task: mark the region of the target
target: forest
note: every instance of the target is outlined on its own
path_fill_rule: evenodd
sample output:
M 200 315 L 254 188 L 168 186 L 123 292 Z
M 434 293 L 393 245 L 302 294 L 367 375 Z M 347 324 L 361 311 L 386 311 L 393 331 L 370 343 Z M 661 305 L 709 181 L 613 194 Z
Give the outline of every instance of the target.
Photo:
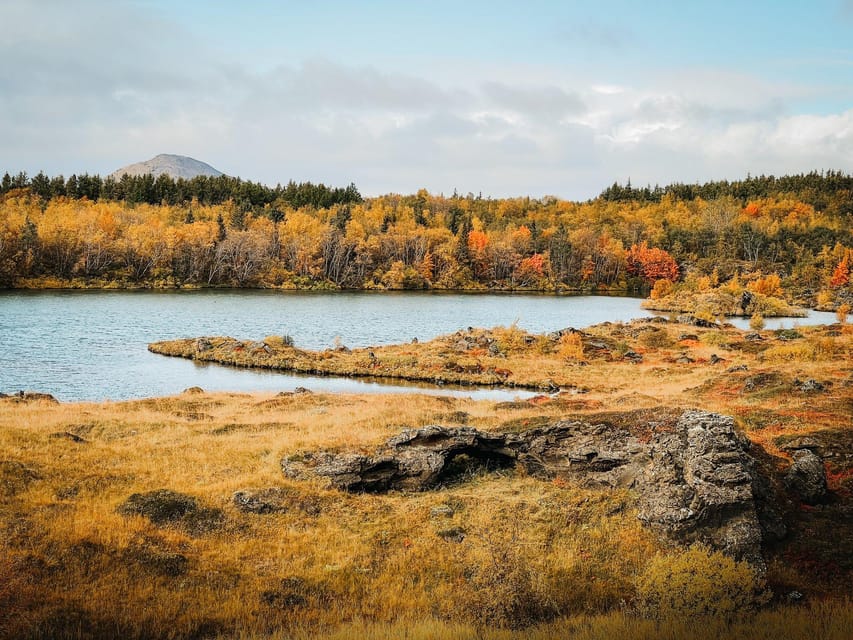
M 24 288 L 245 287 L 320 289 L 398 289 L 588 291 L 701 291 L 732 283 L 762 293 L 771 293 L 804 305 L 832 309 L 852 301 L 851 270 L 853 247 L 853 176 L 831 171 L 780 177 L 748 177 L 742 181 L 640 188 L 615 183 L 589 202 L 573 202 L 553 197 L 496 199 L 473 195 L 417 193 L 363 198 L 354 184 L 344 188 L 293 182 L 273 188 L 228 176 L 173 180 L 167 176 L 105 178 L 86 174 L 54 177 L 5 174 L 0 182 L 0 286 Z

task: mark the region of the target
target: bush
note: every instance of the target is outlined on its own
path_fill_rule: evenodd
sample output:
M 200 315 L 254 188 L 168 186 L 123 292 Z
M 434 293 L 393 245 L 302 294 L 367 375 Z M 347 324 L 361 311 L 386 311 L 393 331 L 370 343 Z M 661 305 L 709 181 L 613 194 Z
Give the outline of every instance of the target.
M 673 292 L 673 282 L 667 279 L 658 279 L 655 283 L 651 291 L 650 296 L 653 299 L 659 299 L 668 296 Z
M 691 617 L 718 617 L 729 618 L 736 614 L 752 609 L 766 601 L 765 587 L 748 563 L 735 560 L 718 551 L 711 551 L 700 544 L 687 550 L 668 555 L 658 555 L 653 558 L 637 581 L 638 604 L 643 612 L 654 617 L 668 619 Z
M 584 357 L 582 341 L 581 337 L 579 333 L 568 333 L 561 336 L 559 342 L 559 355 L 564 358 L 569 359 L 583 360 Z
M 764 318 L 760 313 L 756 313 L 751 316 L 749 323 L 749 327 L 754 331 L 761 331 L 765 327 L 765 323 Z
M 295 343 L 293 337 L 285 334 L 280 336 L 269 336 L 265 337 L 264 342 L 271 347 L 276 348 L 289 347 L 293 347 Z
M 666 330 L 655 328 L 651 330 L 643 332 L 639 337 L 639 341 L 644 347 L 652 349 L 661 349 L 673 346 L 674 342 Z

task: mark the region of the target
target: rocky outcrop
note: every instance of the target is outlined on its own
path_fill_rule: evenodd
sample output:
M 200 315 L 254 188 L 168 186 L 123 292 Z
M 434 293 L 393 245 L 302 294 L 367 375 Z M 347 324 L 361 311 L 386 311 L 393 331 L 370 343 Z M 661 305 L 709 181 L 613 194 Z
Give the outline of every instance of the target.
M 375 454 L 319 452 L 301 454 L 282 459 L 282 471 L 290 478 L 326 477 L 334 487 L 351 492 L 417 491 L 440 487 L 475 468 L 499 468 L 518 467 L 533 476 L 545 479 L 560 476 L 588 486 L 607 488 L 628 487 L 636 490 L 640 520 L 669 539 L 685 543 L 699 541 L 761 566 L 762 531 L 779 531 L 779 527 L 761 525 L 753 486 L 770 486 L 758 481 L 757 466 L 750 454 L 750 442 L 735 430 L 732 418 L 700 411 L 687 411 L 674 423 L 637 425 L 638 428 L 573 421 L 566 421 L 516 434 L 485 433 L 472 428 L 432 426 L 405 431 L 390 440 Z M 765 491 L 758 499 L 769 499 Z

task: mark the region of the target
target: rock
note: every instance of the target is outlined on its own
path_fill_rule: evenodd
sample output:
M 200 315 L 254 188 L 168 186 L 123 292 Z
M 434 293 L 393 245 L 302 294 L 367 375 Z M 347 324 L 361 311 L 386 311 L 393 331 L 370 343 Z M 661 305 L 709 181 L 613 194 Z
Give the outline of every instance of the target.
M 386 443 L 386 450 L 375 456 L 356 454 L 335 455 L 330 453 L 306 454 L 297 460 L 289 459 L 282 460 L 282 469 L 287 477 L 298 478 L 314 475 L 329 478 L 334 487 L 352 492 L 377 493 L 393 489 L 408 490 L 423 490 L 437 486 L 457 475 L 452 463 L 458 456 L 465 456 L 510 467 L 515 460 L 515 452 L 505 448 L 505 440 L 503 436 L 484 433 L 468 427 L 448 428 L 437 426 L 420 428 L 406 430 Z
M 703 319 L 704 318 L 699 318 L 691 314 L 682 314 L 677 317 L 677 322 L 681 324 L 685 324 L 703 328 L 717 328 L 718 326 L 716 322 Z
M 140 515 L 146 517 L 155 524 L 164 524 L 176 521 L 189 514 L 198 510 L 199 506 L 196 498 L 167 489 L 160 489 L 154 491 L 132 494 L 117 508 L 117 512 L 123 515 Z
M 476 344 L 466 338 L 459 340 L 455 343 L 454 348 L 457 352 L 465 352 L 472 348 Z
M 530 476 L 545 479 L 564 477 L 589 487 L 633 488 L 638 496 L 639 517 L 645 524 L 671 540 L 685 544 L 701 542 L 764 568 L 760 552 L 763 530 L 779 531 L 773 524 L 762 528 L 753 487 L 760 484 L 755 460 L 749 455 L 750 442 L 735 430 L 732 418 L 699 411 L 686 411 L 674 424 L 656 423 L 637 425 L 635 430 L 608 424 L 594 424 L 578 421 L 562 421 L 516 434 L 485 433 L 472 428 L 432 426 L 406 430 L 389 441 L 373 455 L 324 452 L 303 454 L 282 460 L 282 472 L 290 478 L 324 477 L 339 489 L 354 492 L 385 492 L 391 490 L 429 490 L 485 465 L 499 468 L 520 467 Z M 760 499 L 773 501 L 772 489 L 768 481 Z M 431 515 L 452 514 L 436 506 Z M 646 433 L 641 440 L 635 433 Z
M 196 386 L 192 386 L 183 390 L 181 394 L 192 395 L 200 395 L 205 393 L 201 387 Z
M 733 366 L 726 370 L 726 373 L 734 373 L 744 371 L 748 371 L 748 366 L 744 364 Z
M 720 357 L 716 354 L 712 354 L 709 359 L 709 364 L 714 365 L 722 362 L 726 362 L 726 360 L 725 359 Z
M 653 462 L 645 468 L 643 481 L 638 488 L 643 497 L 640 515 L 642 521 L 670 538 L 683 542 L 702 542 L 740 559 L 746 559 L 758 567 L 764 568 L 761 552 L 762 532 L 752 490 L 754 461 L 748 454 L 749 441 L 735 431 L 733 420 L 729 417 L 698 411 L 687 411 L 682 416 L 674 433 L 664 434 L 653 441 L 649 453 Z
M 762 372 L 746 378 L 744 385 L 744 391 L 751 392 L 760 390 L 772 386 L 780 385 L 782 381 L 781 375 L 776 372 Z
M 442 505 L 434 507 L 430 510 L 430 517 L 445 517 L 450 518 L 455 514 L 455 510 L 451 507 L 447 505 Z
M 822 459 L 809 449 L 796 449 L 792 456 L 793 463 L 785 476 L 785 483 L 788 488 L 798 495 L 801 500 L 807 504 L 817 504 L 825 498 L 827 493 L 827 483 L 824 465 Z
M 744 340 L 752 342 L 763 341 L 764 339 L 760 333 L 755 332 L 751 332 L 744 335 Z
M 826 385 L 814 379 L 810 378 L 803 381 L 798 380 L 800 379 L 794 379 L 793 386 L 803 393 L 816 393 L 826 391 Z
M 200 353 L 202 353 L 213 349 L 213 346 L 210 340 L 202 337 L 197 339 L 195 343 L 195 350 Z
M 679 341 L 698 341 L 699 339 L 697 335 L 695 334 L 682 333 L 679 337 Z
M 293 393 L 297 395 L 310 394 L 314 393 L 312 391 L 304 387 L 300 386 L 299 386 L 294 389 Z
M 448 529 L 438 531 L 436 535 L 448 542 L 461 543 L 465 540 L 466 534 L 466 530 L 461 527 L 453 527 Z
M 681 354 L 675 361 L 676 363 L 681 364 L 691 364 L 695 362 L 695 360 L 687 355 L 685 354 Z
M 274 487 L 256 490 L 248 490 L 238 491 L 233 494 L 232 500 L 236 508 L 244 513 L 267 514 L 284 512 L 288 510 L 290 493 L 286 489 Z
M 741 296 L 740 307 L 743 312 L 746 313 L 749 307 L 753 303 L 754 297 L 752 293 L 748 291 L 744 291 Z
M 643 356 L 635 351 L 629 350 L 623 354 L 622 359 L 637 364 L 643 361 Z

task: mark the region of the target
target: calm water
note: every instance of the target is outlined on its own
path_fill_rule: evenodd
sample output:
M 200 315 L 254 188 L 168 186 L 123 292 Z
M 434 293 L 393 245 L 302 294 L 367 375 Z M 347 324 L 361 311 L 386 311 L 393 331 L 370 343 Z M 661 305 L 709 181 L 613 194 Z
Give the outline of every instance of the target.
M 333 346 L 336 340 L 352 348 L 408 341 L 415 337 L 422 341 L 469 326 L 489 327 L 517 322 L 520 327 L 539 333 L 571 326 L 581 328 L 607 320 L 620 322 L 650 314 L 640 308 L 640 299 L 627 297 L 407 293 L 317 293 L 232 290 L 181 292 L 72 292 L 0 292 L 0 392 L 29 389 L 51 393 L 62 400 L 124 399 L 173 394 L 193 385 L 209 390 L 290 390 L 299 385 L 318 391 L 356 392 L 410 392 L 421 388 L 438 392 L 434 385 L 390 385 L 348 379 L 302 376 L 197 364 L 191 361 L 154 355 L 147 351 L 147 343 L 160 340 L 207 335 L 228 335 L 249 340 L 288 333 L 301 348 L 321 349 Z M 494 399 L 528 395 L 522 392 L 489 389 L 444 389 L 440 392 Z M 832 322 L 833 314 L 817 315 L 799 323 Z

